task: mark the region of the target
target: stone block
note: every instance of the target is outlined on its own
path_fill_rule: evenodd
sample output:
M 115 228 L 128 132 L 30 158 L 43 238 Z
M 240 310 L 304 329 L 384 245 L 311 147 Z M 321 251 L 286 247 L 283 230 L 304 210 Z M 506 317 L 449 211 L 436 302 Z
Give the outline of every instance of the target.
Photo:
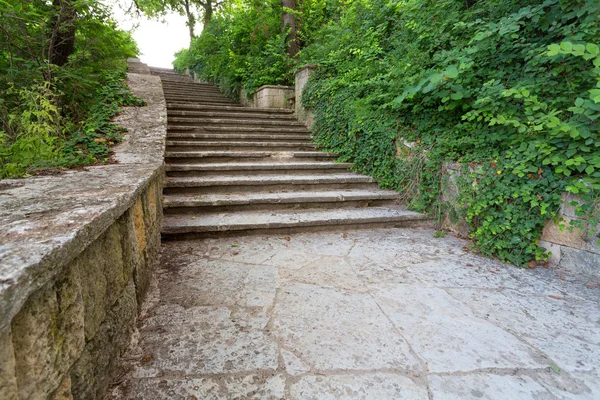
M 579 249 L 585 249 L 586 247 L 585 235 L 577 228 L 571 229 L 573 230 L 568 229 L 571 218 L 566 217 L 564 222 L 561 223 L 565 225 L 564 229 L 561 230 L 559 225 L 555 224 L 553 221 L 549 221 L 544 228 L 541 240 L 549 242 Z
M 130 274 L 125 266 L 121 237 L 121 230 L 118 223 L 115 223 L 83 252 L 73 263 L 74 268 L 78 268 L 85 313 L 85 330 L 86 340 L 90 340 L 94 335 L 105 318 L 107 310 L 117 301 L 128 279 Z
M 32 295 L 12 321 L 12 329 L 16 368 L 16 373 L 20 397 L 30 399 L 45 399 L 59 387 L 67 371 L 78 358 L 84 347 L 84 306 L 75 268 L 69 268 L 53 282 L 52 282 Z
M 539 241 L 539 247 L 546 249 L 551 254 L 547 261 L 550 266 L 557 266 L 560 264 L 561 256 L 561 247 L 560 245 L 544 241 Z
M 11 333 L 9 329 L 7 331 L 0 333 L 0 399 L 11 400 L 18 398 L 18 392 L 16 375 L 15 370 L 15 359 Z
M 295 76 L 295 106 L 296 116 L 299 121 L 304 123 L 310 129 L 314 121 L 314 115 L 303 106 L 301 102 L 303 90 L 309 79 L 310 75 L 316 68 L 316 67 L 312 65 L 308 65 L 296 71 Z
M 293 109 L 295 100 L 295 90 L 293 87 L 283 86 L 266 85 L 260 87 L 254 94 L 254 103 L 256 108 L 286 108 Z
M 92 340 L 87 343 L 80 358 L 70 370 L 71 388 L 74 399 L 90 400 L 101 399 L 111 381 L 111 374 L 114 370 L 120 356 L 128 346 L 130 336 L 134 329 L 138 310 L 134 284 L 132 280 L 130 280 L 118 300 L 108 313 L 107 317 Z
M 572 274 L 583 275 L 595 279 L 600 279 L 600 254 L 598 254 L 564 246 L 561 250 L 561 255 L 560 266 Z
M 73 400 L 71 389 L 71 380 L 68 374 L 63 380 L 61 384 L 57 390 L 53 394 L 50 398 L 52 400 Z
M 133 207 L 133 215 L 134 229 L 137 246 L 138 256 L 142 257 L 141 256 L 146 246 L 146 226 L 144 218 L 144 212 L 142 199 L 141 198 L 136 201 Z

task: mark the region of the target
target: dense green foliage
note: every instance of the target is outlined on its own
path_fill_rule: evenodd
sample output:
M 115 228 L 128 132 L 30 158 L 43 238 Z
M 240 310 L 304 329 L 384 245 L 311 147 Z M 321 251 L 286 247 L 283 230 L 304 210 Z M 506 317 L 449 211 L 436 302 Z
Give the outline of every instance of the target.
M 40 168 L 98 163 L 107 161 L 110 146 L 119 140 L 122 129 L 110 122 L 120 105 L 140 105 L 140 100 L 132 96 L 124 82 L 125 59 L 137 55 L 137 47 L 128 33 L 117 29 L 106 8 L 97 1 L 88 0 L 66 1 L 62 3 L 63 12 L 52 2 L 42 1 L 0 0 L 0 178 L 23 176 Z M 57 48 L 69 57 L 61 66 L 53 62 L 53 38 L 59 37 L 64 43 L 69 41 L 68 33 L 69 25 L 73 27 L 72 49 Z M 65 23 L 64 13 L 70 18 Z M 64 11 L 67 6 L 70 13 Z
M 580 195 L 585 202 L 580 209 L 591 227 L 599 222 L 590 205 L 600 197 L 600 3 L 596 0 L 402 0 L 363 0 L 350 2 L 321 0 L 301 3 L 298 13 L 304 45 L 296 64 L 311 63 L 318 65 L 303 96 L 303 103 L 315 113 L 314 139 L 324 148 L 341 154 L 341 161 L 353 161 L 357 169 L 376 178 L 381 185 L 402 192 L 413 209 L 435 213 L 450 212 L 467 222 L 477 250 L 523 266 L 546 255 L 536 245 L 545 221 L 555 217 L 564 190 Z M 188 50 L 179 54 L 177 68 L 192 67 L 199 75 L 232 90 L 243 86 L 251 89 L 266 83 L 287 83 L 294 63 L 286 59 L 275 11 L 262 21 L 252 15 L 261 6 L 276 10 L 273 2 L 247 2 L 224 10 Z M 470 167 L 461 178 L 463 189 L 457 205 L 442 202 L 442 164 L 448 161 L 458 161 Z M 312 15 L 301 7 L 309 3 Z

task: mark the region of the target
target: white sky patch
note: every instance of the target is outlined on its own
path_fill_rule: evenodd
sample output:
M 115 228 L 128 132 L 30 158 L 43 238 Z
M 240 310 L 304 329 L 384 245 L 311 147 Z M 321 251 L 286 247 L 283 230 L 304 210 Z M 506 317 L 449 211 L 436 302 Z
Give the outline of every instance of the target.
M 177 14 L 169 14 L 159 20 L 151 20 L 142 15 L 138 16 L 134 15 L 127 15 L 125 12 L 132 2 L 131 0 L 104 0 L 103 2 L 112 8 L 114 17 L 118 23 L 120 28 L 124 30 L 129 30 L 133 29 L 133 37 L 137 43 L 141 53 L 140 58 L 142 62 L 154 67 L 172 68 L 172 63 L 174 59 L 174 53 L 184 48 L 188 48 L 190 40 L 188 27 L 185 25 L 186 18 Z

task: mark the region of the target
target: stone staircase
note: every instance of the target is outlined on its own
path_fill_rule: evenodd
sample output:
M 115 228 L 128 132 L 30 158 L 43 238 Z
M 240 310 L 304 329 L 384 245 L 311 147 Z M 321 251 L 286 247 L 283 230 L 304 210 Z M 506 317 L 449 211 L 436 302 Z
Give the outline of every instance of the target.
M 396 192 L 379 189 L 372 178 L 348 171 L 352 164 L 335 162 L 336 154 L 318 151 L 304 125 L 296 120 L 292 111 L 283 109 L 260 109 L 244 107 L 228 99 L 213 85 L 194 82 L 190 78 L 165 69 L 151 68 L 151 73 L 161 77 L 167 105 L 168 119 L 168 132 L 166 153 L 167 181 L 164 190 L 164 221 L 163 234 L 166 238 L 199 237 L 228 234 L 271 233 L 375 227 L 421 226 L 431 224 L 425 215 L 409 211 L 400 206 Z

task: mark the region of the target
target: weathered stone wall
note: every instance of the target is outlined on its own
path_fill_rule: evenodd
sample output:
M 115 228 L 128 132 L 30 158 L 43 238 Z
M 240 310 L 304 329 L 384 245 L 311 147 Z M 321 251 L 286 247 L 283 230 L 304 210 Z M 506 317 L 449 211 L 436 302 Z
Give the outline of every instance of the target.
M 600 246 L 598 246 L 599 233 L 589 230 L 583 231 L 576 229 L 569 229 L 569 222 L 577 217 L 575 213 L 575 207 L 570 205 L 573 201 L 580 202 L 578 198 L 572 194 L 564 193 L 562 204 L 559 211 L 560 222 L 557 224 L 551 220 L 546 223 L 539 245 L 552 253 L 549 262 L 549 266 L 560 269 L 568 273 L 574 274 L 585 278 L 600 279 Z M 442 198 L 450 207 L 442 217 L 441 227 L 447 229 L 467 235 L 469 228 L 464 221 L 453 219 L 451 215 L 453 205 L 460 189 L 457 183 L 463 169 L 463 165 L 459 163 L 444 163 L 442 170 Z M 600 226 L 595 228 L 600 231 Z M 470 172 L 474 169 L 469 167 Z
M 295 76 L 295 108 L 296 116 L 299 121 L 304 123 L 309 130 L 312 126 L 314 121 L 314 114 L 305 109 L 302 105 L 301 101 L 302 95 L 304 88 L 307 83 L 311 73 L 316 67 L 312 65 L 308 65 L 296 71 Z
M 552 255 L 549 261 L 550 265 L 559 267 L 569 273 L 591 277 L 596 279 L 600 279 L 600 246 L 598 246 L 599 232 L 593 232 L 589 229 L 583 231 L 577 228 L 571 229 L 568 228 L 570 220 L 577 219 L 575 212 L 575 206 L 570 205 L 573 202 L 581 203 L 581 201 L 577 196 L 568 193 L 564 193 L 559 215 L 562 220 L 558 225 L 553 221 L 548 221 L 544 229 L 542 237 L 540 241 L 540 246 L 545 248 L 550 251 Z M 595 229 L 600 231 L 600 225 Z M 564 225 L 562 230 L 560 225 Z
M 143 65 L 131 59 L 132 69 L 142 74 L 129 73 L 129 82 L 135 94 L 147 101 L 147 107 L 124 109 L 117 122 L 129 129 L 126 140 L 115 149 L 115 164 L 91 167 L 58 175 L 0 181 L 0 399 L 100 399 L 113 378 L 115 363 L 128 344 L 136 321 L 138 307 L 144 296 L 158 256 L 162 216 L 161 195 L 164 173 L 163 160 L 166 131 L 166 110 L 160 79 L 143 73 Z

